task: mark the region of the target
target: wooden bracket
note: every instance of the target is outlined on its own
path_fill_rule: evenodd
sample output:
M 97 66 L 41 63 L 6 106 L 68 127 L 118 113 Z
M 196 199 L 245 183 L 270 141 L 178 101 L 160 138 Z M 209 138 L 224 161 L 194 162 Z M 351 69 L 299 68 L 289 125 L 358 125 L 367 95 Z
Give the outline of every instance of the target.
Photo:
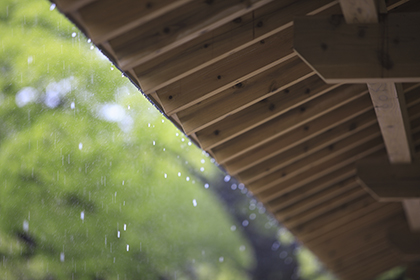
M 328 83 L 369 83 L 398 82 L 420 82 L 420 57 L 418 53 L 420 46 L 420 16 L 416 13 L 386 14 L 379 23 L 362 23 L 358 22 L 351 24 L 346 23 L 344 16 L 340 15 L 327 16 L 309 16 L 296 18 L 294 22 L 294 48 L 298 55 L 310 66 Z

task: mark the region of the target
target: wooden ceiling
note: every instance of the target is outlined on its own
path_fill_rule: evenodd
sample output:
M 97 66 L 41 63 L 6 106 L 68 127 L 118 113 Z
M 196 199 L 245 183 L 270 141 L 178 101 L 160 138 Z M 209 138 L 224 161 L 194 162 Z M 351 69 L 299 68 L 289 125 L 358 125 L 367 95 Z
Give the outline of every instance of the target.
M 65 14 L 121 69 L 144 94 L 200 147 L 214 157 L 225 170 L 240 181 L 306 246 L 340 279 L 370 279 L 395 266 L 409 264 L 414 268 L 417 252 L 406 253 L 395 240 L 414 240 L 400 237 L 405 235 L 415 239 L 410 231 L 402 204 L 397 201 L 379 202 L 376 196 L 358 180 L 356 162 L 366 158 L 387 158 L 387 151 L 368 88 L 365 83 L 327 84 L 294 50 L 294 19 L 299 16 L 319 15 L 333 18 L 343 12 L 338 1 L 324 0 L 121 0 L 54 0 L 61 12 Z M 420 154 L 420 83 L 402 83 L 410 133 L 408 137 L 413 144 L 412 159 L 416 160 Z M 390 0 L 381 8 L 390 14 L 406 12 L 420 12 L 420 1 Z

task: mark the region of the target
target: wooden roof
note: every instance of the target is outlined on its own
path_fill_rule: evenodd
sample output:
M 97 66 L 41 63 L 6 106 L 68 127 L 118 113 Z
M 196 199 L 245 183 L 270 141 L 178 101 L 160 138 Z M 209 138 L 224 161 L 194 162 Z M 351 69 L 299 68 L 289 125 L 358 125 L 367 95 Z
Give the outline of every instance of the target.
M 55 0 L 58 8 L 77 24 L 108 57 L 181 129 L 204 150 L 214 157 L 225 170 L 240 181 L 306 246 L 340 279 L 369 279 L 397 265 L 405 265 L 419 255 L 404 253 L 398 243 L 403 233 L 412 238 L 401 202 L 390 199 L 382 203 L 357 177 L 356 162 L 364 158 L 382 157 L 386 162 L 387 156 L 384 140 L 366 83 L 327 84 L 294 50 L 294 19 L 298 16 L 314 15 L 329 16 L 343 13 L 338 1 L 324 0 L 147 0 Z M 413 145 L 412 158 L 417 159 L 420 149 L 420 83 L 402 83 L 406 104 L 402 110 L 408 112 L 409 138 Z M 420 11 L 420 1 L 388 0 L 386 9 L 389 14 Z M 320 45 L 322 49 L 327 50 L 328 45 Z

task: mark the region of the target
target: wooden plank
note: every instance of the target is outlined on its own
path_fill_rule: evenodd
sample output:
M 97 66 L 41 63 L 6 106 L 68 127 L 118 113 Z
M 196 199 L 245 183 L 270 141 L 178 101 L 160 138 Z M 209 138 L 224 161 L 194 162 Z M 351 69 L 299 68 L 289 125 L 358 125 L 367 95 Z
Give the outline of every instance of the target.
M 93 42 L 100 44 L 110 39 L 120 35 L 134 28 L 144 24 L 192 1 L 193 0 L 153 0 L 149 1 L 123 0 L 116 1 L 112 0 L 99 0 L 80 8 L 79 12 L 87 28 L 88 33 Z
M 268 209 L 273 213 L 277 210 L 294 205 L 294 204 L 315 194 L 324 190 L 329 189 L 331 190 L 334 185 L 338 184 L 343 181 L 350 180 L 356 173 L 355 166 L 354 164 L 350 164 L 341 168 L 312 181 L 297 189 L 286 193 L 279 197 L 265 204 Z
M 215 63 L 208 67 L 194 73 L 157 91 L 161 98 L 165 111 L 169 115 L 178 112 L 219 93 L 286 61 L 296 56 L 292 49 L 292 28 L 287 28 L 281 32 L 273 35 L 236 53 L 221 61 Z M 306 72 L 307 73 L 311 72 L 308 66 Z M 256 57 L 260 58 L 257 60 L 253 59 Z
M 355 280 L 353 279 L 368 280 L 375 279 L 380 274 L 389 270 L 395 267 L 403 264 L 399 258 L 395 255 L 389 254 L 389 250 L 387 254 L 381 254 L 376 257 L 377 258 L 373 257 L 368 263 L 363 263 L 358 266 L 356 270 L 355 268 L 349 270 L 343 275 L 343 279 L 349 279 Z
M 123 70 L 128 69 L 145 62 L 161 54 L 171 50 L 203 34 L 211 31 L 223 25 L 272 1 L 273 0 L 250 0 L 245 2 L 238 0 L 214 0 L 212 1 L 193 1 L 186 5 L 180 6 L 172 11 L 150 21 L 145 25 L 137 27 L 122 35 L 112 39 L 109 42 L 117 54 L 119 59 L 119 65 Z
M 378 22 L 378 13 L 379 11 L 375 4 L 375 1 L 370 1 L 354 0 L 350 1 L 346 0 L 340 0 L 339 2 L 345 19 L 347 23 L 374 23 Z
M 377 199 L 382 202 L 391 201 L 401 201 L 408 198 L 420 198 L 420 162 L 414 162 L 407 164 L 392 164 L 385 158 L 369 158 L 359 161 L 357 164 L 357 172 L 359 180 L 364 186 L 372 191 Z
M 263 106 L 264 113 L 259 116 L 255 114 L 251 114 L 245 117 L 243 114 L 235 114 L 201 131 L 196 133 L 201 142 L 204 149 L 210 149 L 227 142 L 236 137 L 247 137 L 251 143 L 257 134 L 261 139 L 264 130 L 270 130 L 271 125 L 277 126 L 279 122 L 282 126 L 277 129 L 285 133 L 293 128 L 331 111 L 365 94 L 364 85 L 358 86 L 350 86 L 332 87 L 332 90 L 307 101 L 299 106 L 295 104 L 287 108 L 282 106 L 278 102 Z M 281 94 L 289 94 L 290 90 L 286 88 Z M 281 109 L 276 112 L 276 103 Z M 272 117 L 268 114 L 273 111 Z M 261 113 L 261 110 L 254 113 Z
M 342 125 L 333 129 L 327 131 L 303 143 L 289 149 L 249 168 L 244 170 L 237 174 L 238 179 L 245 184 L 251 183 L 258 179 L 259 179 L 296 161 L 308 156 L 322 149 L 329 147 L 333 147 L 334 143 L 345 139 L 366 128 L 373 129 L 377 128 L 376 120 L 374 119 L 370 122 L 362 123 L 362 126 L 358 126 L 353 130 L 349 130 L 347 126 Z
M 363 207 L 354 209 L 350 211 L 345 209 L 343 210 L 336 210 L 337 214 L 333 215 L 328 215 L 312 220 L 311 222 L 304 225 L 299 229 L 293 229 L 299 239 L 305 242 L 309 242 L 314 245 L 322 242 L 334 235 L 341 234 L 351 229 L 362 228 L 379 219 L 384 219 L 402 212 L 401 204 L 397 203 L 384 203 L 374 202 Z M 331 217 L 337 215 L 341 211 L 347 214 L 341 215 L 336 220 L 331 220 Z M 316 225 L 314 224 L 320 222 Z
M 275 156 L 286 153 L 296 147 L 302 146 L 302 151 L 309 152 L 312 146 L 316 147 L 317 143 L 326 143 L 331 144 L 330 140 L 341 136 L 346 137 L 376 122 L 376 116 L 368 103 L 366 112 L 357 111 L 347 116 L 339 116 L 343 118 L 335 118 L 334 113 L 330 113 L 296 128 L 288 133 L 270 141 L 264 145 L 251 150 L 225 163 L 225 167 L 230 173 L 235 174 L 246 170 Z M 288 158 L 293 159 L 285 155 L 284 159 Z M 301 157 L 306 156 L 302 152 Z
M 185 131 L 188 134 L 199 131 L 205 135 L 209 133 L 212 134 L 217 128 L 215 122 L 218 126 L 225 127 L 229 125 L 238 134 L 250 129 L 285 112 L 290 108 L 294 108 L 303 104 L 303 103 L 321 95 L 330 89 L 337 87 L 337 85 L 327 85 L 311 71 L 306 65 L 302 64 L 298 58 L 294 58 L 273 68 L 236 85 L 222 92 L 188 108 L 178 113 L 184 125 Z M 239 124 L 237 119 L 242 119 Z
M 380 138 L 377 138 L 330 159 L 301 173 L 296 176 L 291 177 L 284 181 L 275 185 L 268 184 L 263 186 L 255 186 L 254 189 L 249 186 L 252 192 L 263 202 L 268 202 L 290 191 L 301 187 L 311 181 L 318 178 L 358 160 L 374 153 L 382 150 L 384 147 Z
M 315 246 L 313 246 L 309 243 L 304 244 L 323 261 L 327 263 L 333 263 L 337 261 L 344 261 L 349 257 L 355 255 L 360 251 L 367 250 L 375 244 L 380 244 L 389 243 L 387 230 L 392 227 L 397 228 L 405 224 L 405 218 L 403 213 L 400 213 L 385 220 L 379 220 L 372 223 L 361 229 L 351 230 L 351 229 L 343 234 L 335 236 Z
M 299 1 L 288 0 L 284 1 L 274 1 L 226 24 L 193 40 L 136 67 L 135 71 L 142 82 L 142 88 L 144 92 L 155 91 L 210 65 L 227 57 L 241 50 L 291 26 L 294 15 L 304 15 L 307 13 L 319 13 L 326 10 L 330 11 L 337 10 L 338 6 L 337 1 L 325 0 L 301 0 Z M 330 9 L 331 5 L 337 9 Z
M 307 170 L 317 166 L 329 160 L 347 152 L 374 139 L 378 139 L 377 144 L 382 140 L 379 139 L 380 133 L 379 127 L 372 126 L 357 133 L 336 143 L 332 144 L 327 147 L 305 157 L 277 170 L 257 180 L 247 184 L 248 187 L 252 189 L 266 189 L 279 184 L 287 180 L 291 177 L 296 176 Z
M 306 211 L 299 213 L 292 217 L 291 216 L 286 209 L 276 213 L 276 217 L 280 217 L 285 210 L 284 215 L 289 215 L 282 219 L 280 218 L 280 221 L 285 220 L 290 227 L 296 227 L 324 214 L 340 207 L 343 205 L 363 196 L 366 196 L 366 192 L 357 184 L 357 182 L 346 184 L 342 189 L 352 188 L 350 190 L 337 196 L 333 197 L 329 200 L 323 201 L 324 197 L 316 197 L 318 201 L 322 201 L 320 204 L 306 210 Z M 331 193 L 327 194 L 330 195 Z
M 55 0 L 51 2 L 57 3 L 56 4 L 61 12 L 66 13 L 70 13 L 76 11 L 76 10 L 97 0 Z
M 420 44 L 420 19 L 417 14 L 410 13 L 404 14 L 397 13 L 388 15 L 384 21 L 377 23 L 346 24 L 341 16 L 327 17 L 316 16 L 310 17 L 300 17 L 294 20 L 295 36 L 294 47 L 296 52 L 328 83 L 373 83 L 394 82 L 420 82 L 420 59 L 417 54 Z
M 408 125 L 409 124 L 403 91 L 400 86 L 392 83 L 382 83 L 380 84 L 368 84 L 369 90 L 383 136 L 385 144 L 387 148 L 389 160 L 393 163 L 407 163 L 411 161 L 412 148 L 410 131 Z
M 412 231 L 415 232 L 420 232 L 420 200 L 418 199 L 407 199 L 403 201 L 403 206 L 406 212 L 408 222 Z
M 352 93 L 360 98 L 355 99 L 353 98 L 348 99 L 342 98 L 340 94 L 332 95 L 333 94 L 324 95 L 316 99 L 311 101 L 300 108 L 294 109 L 251 130 L 243 134 L 220 145 L 213 149 L 216 159 L 219 163 L 223 163 L 234 158 L 285 134 L 300 126 L 307 124 L 311 121 L 324 116 L 328 115 L 336 120 L 343 119 L 357 112 L 367 111 L 372 106 L 366 91 L 361 92 L 359 86 L 351 86 L 347 88 L 347 97 L 351 91 Z M 328 109 L 324 104 L 320 104 L 315 101 L 318 99 L 326 102 L 333 107 Z M 327 96 L 335 99 L 339 104 L 330 104 L 331 100 L 327 100 Z

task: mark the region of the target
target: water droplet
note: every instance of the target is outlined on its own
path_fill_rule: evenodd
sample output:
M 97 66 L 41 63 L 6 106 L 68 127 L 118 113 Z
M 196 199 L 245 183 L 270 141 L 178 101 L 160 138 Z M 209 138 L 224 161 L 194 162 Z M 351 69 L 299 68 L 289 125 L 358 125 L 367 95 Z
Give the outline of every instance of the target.
M 243 224 L 241 225 L 245 227 L 249 225 L 249 221 L 248 220 L 244 220 L 242 223 Z
M 165 178 L 167 178 L 167 174 L 165 172 L 164 177 Z
M 81 220 L 83 221 L 85 216 L 85 214 L 83 210 L 80 215 Z
M 81 143 L 80 142 L 78 148 L 79 146 L 79 150 L 81 150 L 83 148 L 83 144 Z
M 26 220 L 24 220 L 23 223 L 23 230 L 26 232 L 28 232 L 29 228 L 29 222 Z
M 75 109 L 75 102 L 71 102 L 71 106 L 70 104 L 71 109 Z
M 279 257 L 283 259 L 287 257 L 288 253 L 286 251 L 282 251 L 279 255 Z
M 127 107 L 129 111 L 131 107 L 130 106 L 129 104 Z
M 111 66 L 110 69 L 111 71 L 114 70 L 114 67 Z
M 255 213 L 251 213 L 253 214 L 250 214 L 249 218 L 252 220 L 254 220 L 256 218 L 256 214 Z
M 178 177 L 182 176 L 181 175 L 181 172 L 178 172 Z
M 60 255 L 60 261 L 63 262 L 64 262 L 65 258 L 65 256 L 64 252 L 61 252 Z
M 126 231 L 127 226 L 128 225 L 124 224 L 124 231 Z
M 204 186 L 207 190 L 209 188 L 209 184 L 206 183 Z
M 194 198 L 192 202 L 194 207 L 198 206 L 197 205 L 197 203 L 196 198 L 195 200 Z
M 232 190 L 236 190 L 237 189 L 237 185 L 236 184 L 232 184 L 231 187 Z
M 239 189 L 242 190 L 244 189 L 244 184 L 240 183 L 238 186 Z
M 229 182 L 231 178 L 231 176 L 230 175 L 226 175 L 224 178 L 224 182 Z
M 73 38 L 77 36 L 77 33 L 75 32 L 73 32 L 71 36 L 73 37 Z
M 224 257 L 219 257 L 219 262 L 223 262 L 224 261 Z
M 190 142 L 188 142 L 188 146 L 191 146 L 192 143 Z
M 201 167 L 200 170 L 202 172 L 204 172 L 205 168 L 204 170 L 204 167 Z
M 191 179 L 188 177 L 186 177 L 186 181 L 189 181 Z
M 121 235 L 120 231 L 117 231 L 117 238 L 120 238 Z
M 92 51 L 94 48 L 93 44 L 90 48 Z
M 129 251 L 129 245 L 127 243 L 126 248 L 126 250 Z
M 230 231 L 235 231 L 236 230 L 236 226 L 234 225 L 232 225 L 230 229 L 232 230 Z
M 91 39 L 88 39 L 87 42 L 90 43 L 91 43 Z
M 155 141 L 153 141 L 153 145 L 155 145 Z
M 49 10 L 50 8 L 50 11 L 54 10 L 56 6 L 57 5 L 53 3 L 51 4 Z
M 242 244 L 239 248 L 239 250 L 243 252 L 244 250 L 245 252 L 246 247 L 243 245 Z
M 164 123 L 164 119 L 162 119 L 162 123 Z

